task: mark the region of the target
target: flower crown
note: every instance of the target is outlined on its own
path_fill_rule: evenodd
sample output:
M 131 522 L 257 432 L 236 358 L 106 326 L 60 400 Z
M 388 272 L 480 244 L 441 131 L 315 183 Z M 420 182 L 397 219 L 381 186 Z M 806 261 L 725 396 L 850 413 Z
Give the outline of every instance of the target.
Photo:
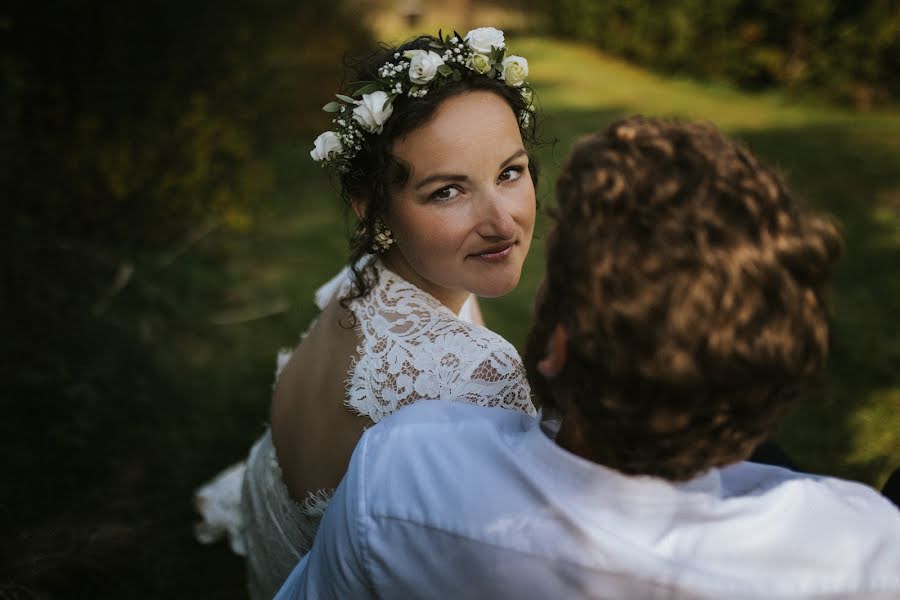
M 487 77 L 503 80 L 508 86 L 520 89 L 527 108 L 518 116 L 521 127 L 527 127 L 530 121 L 532 108 L 532 93 L 526 82 L 528 74 L 528 62 L 524 57 L 507 55 L 503 32 L 492 27 L 482 27 L 468 32 L 463 39 L 455 31 L 452 37 L 444 38 L 440 32 L 428 50 L 417 49 L 394 53 L 394 62 L 388 61 L 377 70 L 377 80 L 352 83 L 357 87 L 351 96 L 336 94 L 338 101 L 333 101 L 323 107 L 324 111 L 337 114 L 332 122 L 336 125 L 336 131 L 326 131 L 317 137 L 310 155 L 316 161 L 342 172 L 347 171 L 349 162 L 361 150 L 366 134 L 380 134 L 386 121 L 392 115 L 394 99 L 405 94 L 411 98 L 424 97 L 429 91 L 450 82 L 461 81 L 464 70 Z

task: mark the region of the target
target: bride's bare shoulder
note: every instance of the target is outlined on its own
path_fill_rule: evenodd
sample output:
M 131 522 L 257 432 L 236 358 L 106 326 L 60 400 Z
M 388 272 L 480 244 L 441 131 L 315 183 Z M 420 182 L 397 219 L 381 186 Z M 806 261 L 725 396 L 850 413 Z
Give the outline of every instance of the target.
M 345 382 L 349 368 L 356 356 L 360 338 L 353 314 L 336 300 L 327 305 L 298 346 L 294 350 L 280 374 L 276 383 L 273 399 L 273 413 L 277 412 L 281 404 L 287 404 L 293 408 L 288 412 L 294 412 L 309 403 L 318 411 L 328 406 L 341 406 L 345 395 Z
M 294 498 L 302 498 L 307 490 L 335 487 L 343 474 L 351 452 L 363 430 L 371 421 L 349 412 L 345 405 L 347 374 L 356 355 L 359 337 L 351 314 L 336 301 L 329 304 L 293 353 L 278 378 L 272 400 L 271 420 L 273 440 L 286 483 Z

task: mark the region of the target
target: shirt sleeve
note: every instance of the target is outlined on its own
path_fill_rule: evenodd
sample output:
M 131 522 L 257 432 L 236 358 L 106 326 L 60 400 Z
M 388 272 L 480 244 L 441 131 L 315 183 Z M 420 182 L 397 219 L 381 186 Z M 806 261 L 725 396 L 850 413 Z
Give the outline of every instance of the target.
M 364 435 L 354 451 L 348 470 L 329 503 L 319 527 L 312 548 L 293 570 L 274 600 L 319 599 L 375 598 L 365 565 L 367 520 L 365 502 L 365 459 L 369 436 Z

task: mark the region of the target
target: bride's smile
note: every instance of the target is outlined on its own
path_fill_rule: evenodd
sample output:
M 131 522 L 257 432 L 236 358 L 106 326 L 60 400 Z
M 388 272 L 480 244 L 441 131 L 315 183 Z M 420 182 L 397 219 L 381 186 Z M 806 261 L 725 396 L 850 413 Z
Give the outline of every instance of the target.
M 523 262 L 530 246 L 535 218 L 535 189 L 528 170 L 528 155 L 524 148 L 516 116 L 505 101 L 492 92 L 473 91 L 446 99 L 430 120 L 395 142 L 391 151 L 395 159 L 409 171 L 408 177 L 392 189 L 384 220 L 397 242 L 383 257 L 385 265 L 456 311 L 471 293 L 486 297 L 498 297 L 511 291 L 518 283 Z
M 492 262 L 504 260 L 509 257 L 516 242 L 514 240 L 513 242 L 484 250 L 483 252 L 474 253 L 469 255 L 468 258 L 472 258 Z

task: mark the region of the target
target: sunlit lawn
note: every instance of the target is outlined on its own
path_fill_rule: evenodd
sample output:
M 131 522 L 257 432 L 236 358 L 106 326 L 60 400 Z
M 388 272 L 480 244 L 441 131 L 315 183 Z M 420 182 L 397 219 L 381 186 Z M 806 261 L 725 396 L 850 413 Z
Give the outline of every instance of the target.
M 509 40 L 512 47 L 530 61 L 533 82 L 543 109 L 543 136 L 549 143 L 538 151 L 543 170 L 539 196 L 543 207 L 552 204 L 552 184 L 559 165 L 577 134 L 600 129 L 617 116 L 635 113 L 710 120 L 749 144 L 757 153 L 783 168 L 794 188 L 814 205 L 835 214 L 844 224 L 847 250 L 837 270 L 833 294 L 835 313 L 833 357 L 828 372 L 814 391 L 800 403 L 781 428 L 778 438 L 805 468 L 880 484 L 890 467 L 900 465 L 900 112 L 861 115 L 808 102 L 789 103 L 777 94 L 753 97 L 723 86 L 660 78 L 579 45 L 538 38 Z M 242 457 L 264 425 L 276 349 L 294 344 L 315 313 L 312 292 L 342 266 L 346 245 L 340 201 L 321 170 L 309 161 L 310 137 L 278 152 L 278 190 L 272 197 L 260 199 L 256 227 L 249 233 L 218 232 L 177 263 L 182 277 L 191 282 L 183 297 L 184 334 L 158 342 L 158 353 L 165 364 L 166 387 L 152 390 L 172 397 L 159 398 L 158 421 L 134 426 L 145 436 L 135 440 L 135 451 L 157 477 L 145 489 L 157 512 L 146 529 L 145 547 L 129 555 L 127 571 L 150 597 L 167 597 L 173 585 L 201 596 L 240 597 L 242 562 L 229 556 L 226 547 L 200 548 L 190 538 L 190 490 L 200 479 Z M 521 348 L 530 319 L 531 299 L 542 272 L 542 243 L 538 238 L 518 290 L 504 298 L 482 304 L 488 324 Z M 215 251 L 225 245 L 224 267 Z

